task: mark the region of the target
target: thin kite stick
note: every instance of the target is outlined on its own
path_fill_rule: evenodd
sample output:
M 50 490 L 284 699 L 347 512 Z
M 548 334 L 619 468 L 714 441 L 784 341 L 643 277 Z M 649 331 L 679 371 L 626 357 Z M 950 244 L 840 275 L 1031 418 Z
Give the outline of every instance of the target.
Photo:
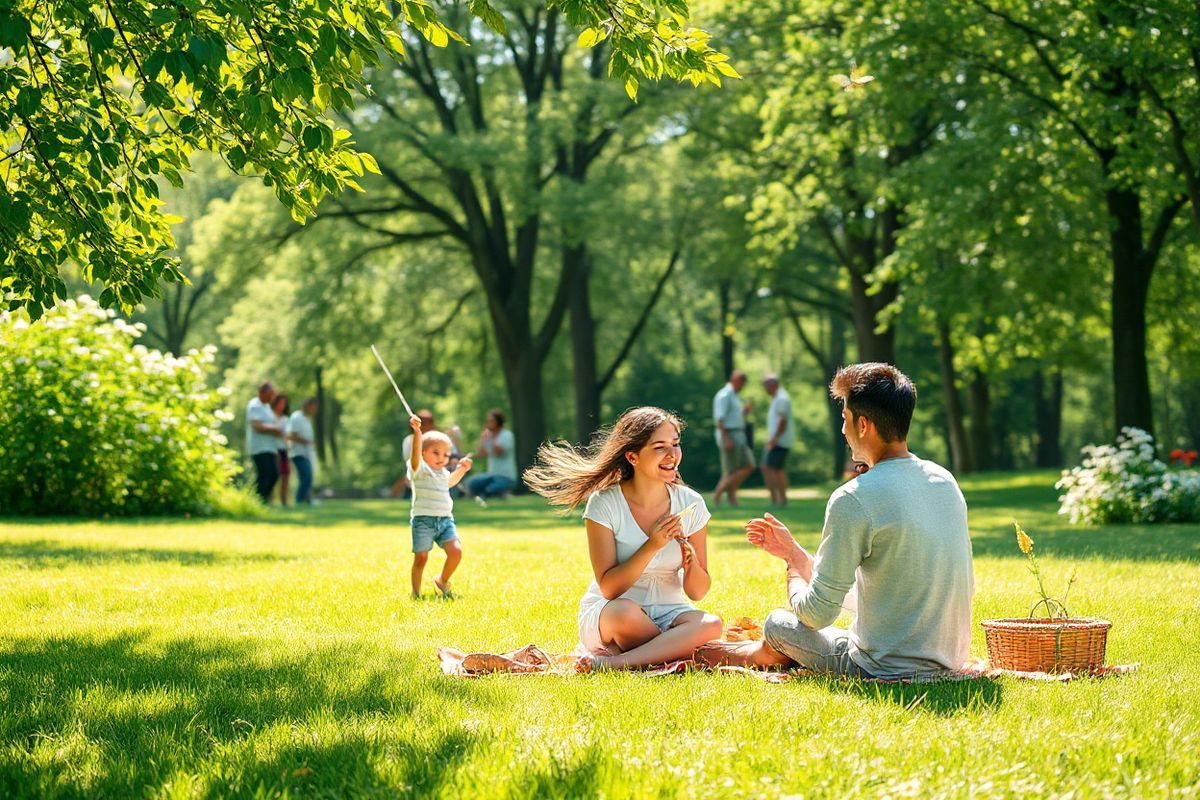
M 370 349 L 375 356 L 379 364 L 385 373 L 395 391 L 405 408 L 410 418 L 416 416 L 396 383 L 390 371 L 381 357 L 374 344 L 372 344 Z

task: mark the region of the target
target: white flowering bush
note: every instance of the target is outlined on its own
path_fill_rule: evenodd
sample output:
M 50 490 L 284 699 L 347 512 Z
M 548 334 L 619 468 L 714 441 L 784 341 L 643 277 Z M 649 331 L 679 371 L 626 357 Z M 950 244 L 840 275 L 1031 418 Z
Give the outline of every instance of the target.
M 1092 524 L 1200 521 L 1200 470 L 1173 470 L 1157 457 L 1153 437 L 1141 429 L 1127 427 L 1122 429 L 1116 445 L 1087 445 L 1082 450 L 1084 457 L 1081 465 L 1063 473 L 1055 488 L 1062 490 L 1059 513 L 1068 517 L 1072 523 Z
M 60 303 L 35 324 L 14 313 L 0 316 L 0 514 L 107 515 L 210 513 L 244 503 L 230 481 L 238 466 L 217 426 L 230 415 L 222 409 L 224 393 L 208 387 L 205 376 L 214 359 L 215 347 L 176 358 L 135 343 L 145 328 L 129 324 L 85 296 Z

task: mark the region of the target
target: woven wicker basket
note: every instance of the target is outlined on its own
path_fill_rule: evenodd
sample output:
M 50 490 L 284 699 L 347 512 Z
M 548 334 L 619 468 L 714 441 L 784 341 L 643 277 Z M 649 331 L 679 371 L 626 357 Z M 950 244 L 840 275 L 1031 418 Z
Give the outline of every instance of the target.
M 1104 666 L 1107 630 L 1112 626 L 1108 620 L 1083 618 L 1048 619 L 1026 618 L 984 620 L 982 624 L 985 632 L 988 657 L 992 666 L 1003 669 L 1028 672 L 1091 672 Z

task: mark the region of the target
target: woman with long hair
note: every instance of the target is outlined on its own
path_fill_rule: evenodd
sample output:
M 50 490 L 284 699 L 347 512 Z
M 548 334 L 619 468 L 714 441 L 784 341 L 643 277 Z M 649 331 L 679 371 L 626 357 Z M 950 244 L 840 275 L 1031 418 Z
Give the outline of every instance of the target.
M 679 473 L 682 420 L 658 407 L 640 407 L 624 412 L 611 429 L 599 432 L 588 450 L 582 452 L 565 443 L 541 445 L 537 464 L 523 474 L 527 486 L 567 512 L 583 503 L 590 559 L 595 579 L 579 603 L 578 628 L 583 654 L 576 666 L 582 671 L 636 667 L 690 657 L 697 646 L 722 636 L 723 620 L 691 605 L 705 596 L 712 584 L 707 568 L 706 535 L 710 514 L 700 494 L 682 484 Z
M 282 393 L 277 393 L 272 401 L 271 408 L 275 415 L 277 424 L 280 430 L 285 432 L 284 437 L 279 440 L 280 444 L 277 453 L 277 457 L 279 477 L 279 499 L 282 506 L 288 506 L 288 487 L 291 470 L 288 455 L 288 441 L 286 433 L 288 419 L 290 412 L 290 404 L 288 396 Z

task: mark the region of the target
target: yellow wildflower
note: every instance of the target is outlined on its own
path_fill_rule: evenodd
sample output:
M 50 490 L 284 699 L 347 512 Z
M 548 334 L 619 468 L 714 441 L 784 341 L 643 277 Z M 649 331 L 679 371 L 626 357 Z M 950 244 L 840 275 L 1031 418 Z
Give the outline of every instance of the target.
M 1027 555 L 1031 555 L 1033 548 L 1033 541 L 1024 531 L 1019 524 L 1015 523 L 1016 535 L 1019 547 L 1022 552 Z

